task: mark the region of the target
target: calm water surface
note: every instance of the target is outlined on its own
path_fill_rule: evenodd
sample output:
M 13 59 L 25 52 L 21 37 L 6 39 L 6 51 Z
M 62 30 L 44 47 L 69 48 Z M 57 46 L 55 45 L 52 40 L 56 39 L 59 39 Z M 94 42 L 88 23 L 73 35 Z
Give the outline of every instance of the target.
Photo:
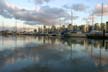
M 80 38 L 66 38 L 48 37 L 40 37 L 22 36 L 16 36 L 18 37 L 12 36 L 0 36 L 0 72 L 108 72 L 108 41 L 106 40 L 91 40 Z

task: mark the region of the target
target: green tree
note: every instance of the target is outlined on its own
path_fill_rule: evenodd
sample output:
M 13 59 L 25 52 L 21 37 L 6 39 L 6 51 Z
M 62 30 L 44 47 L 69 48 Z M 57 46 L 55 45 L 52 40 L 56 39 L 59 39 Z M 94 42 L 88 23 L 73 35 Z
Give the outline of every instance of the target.
M 51 31 L 54 32 L 56 31 L 56 27 L 53 25 L 52 24 Z
M 73 30 L 73 28 L 72 24 L 69 24 L 67 28 L 69 30 Z
M 62 27 L 60 27 L 60 32 L 64 31 L 66 29 L 65 25 L 62 25 Z
M 42 28 L 39 27 L 38 29 L 38 33 L 42 33 Z
M 49 32 L 48 31 L 45 25 L 43 27 L 43 32 L 45 33 Z
M 100 31 L 100 27 L 98 23 L 95 23 L 94 28 L 95 30 Z
M 34 29 L 34 33 L 38 32 L 37 31 L 37 29 Z
M 85 32 L 85 28 L 84 30 L 85 26 L 84 25 L 80 25 L 80 27 L 79 27 L 82 32 Z
M 101 26 L 101 30 L 102 32 L 105 28 L 105 23 L 101 23 L 100 26 Z

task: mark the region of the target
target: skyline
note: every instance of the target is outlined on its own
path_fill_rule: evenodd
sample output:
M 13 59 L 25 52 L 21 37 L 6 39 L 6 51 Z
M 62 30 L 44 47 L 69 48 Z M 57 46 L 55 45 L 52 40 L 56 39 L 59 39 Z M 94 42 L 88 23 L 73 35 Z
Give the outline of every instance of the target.
M 88 0 L 77 0 L 79 1 L 73 0 L 0 0 L 0 24 L 1 26 L 4 21 L 5 26 L 9 27 L 10 25 L 10 27 L 15 26 L 15 22 L 17 21 L 19 27 L 23 26 L 23 24 L 26 25 L 30 26 L 31 25 L 50 25 L 61 24 L 61 23 L 66 25 L 66 24 L 70 23 L 71 16 L 70 12 L 71 14 L 71 8 L 73 13 L 73 17 L 74 21 L 73 19 L 74 24 L 72 25 L 74 25 L 78 24 L 76 25 L 86 24 L 85 21 L 85 20 L 89 18 L 90 20 L 91 14 L 94 14 L 95 16 L 95 23 L 100 23 L 101 21 L 100 22 L 101 5 L 101 0 L 90 0 L 88 3 Z M 104 17 L 103 18 L 103 22 L 104 22 L 108 21 L 108 2 L 107 0 L 103 0 L 104 2 L 104 10 L 103 8 L 104 14 L 103 12 Z

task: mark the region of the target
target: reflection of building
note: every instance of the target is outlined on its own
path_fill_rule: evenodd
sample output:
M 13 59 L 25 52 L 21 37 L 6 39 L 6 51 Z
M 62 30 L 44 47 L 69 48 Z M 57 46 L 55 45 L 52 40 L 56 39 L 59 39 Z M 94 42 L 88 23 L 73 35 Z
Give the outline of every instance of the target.
M 89 48 L 89 44 L 87 40 L 84 40 L 84 47 L 88 49 Z
M 108 72 L 108 68 L 107 70 L 108 66 L 108 55 L 104 55 L 104 52 L 101 48 L 99 52 L 98 53 L 100 54 L 96 55 L 98 54 L 93 54 L 92 52 L 92 57 L 94 64 L 95 62 L 96 67 L 99 71 L 100 72 Z M 107 52 L 107 54 L 108 54 L 108 53 Z
M 20 46 L 18 44 L 16 49 L 12 49 L 11 51 L 11 49 L 7 52 L 6 50 L 6 56 L 5 53 L 5 49 L 3 53 L 4 54 L 0 54 L 1 57 L 0 58 L 3 59 L 4 64 L 15 64 L 17 60 L 18 61 L 22 60 L 20 61 L 31 60 L 32 62 L 39 63 L 44 63 L 42 62 L 48 63 L 46 62 L 51 63 L 49 62 L 53 63 L 57 63 L 57 65 L 60 61 L 63 65 L 63 62 L 65 62 L 64 66 L 67 62 L 67 65 L 71 65 L 71 62 L 73 65 L 75 61 L 76 68 L 77 66 L 78 68 L 80 63 L 81 64 L 84 66 L 84 64 L 84 63 L 88 65 L 85 65 L 85 66 L 89 66 L 90 67 L 89 65 L 94 66 L 98 71 L 99 67 L 104 68 L 106 67 L 107 69 L 108 61 L 108 53 L 106 49 L 104 49 L 104 46 L 107 46 L 107 43 L 105 44 L 101 44 L 104 42 L 100 40 L 101 41 L 92 40 L 88 40 L 84 38 L 78 38 L 80 39 L 76 38 L 77 39 L 73 38 L 63 38 L 49 37 L 45 36 L 47 37 L 38 36 L 40 37 L 29 37 L 17 38 L 19 41 L 20 43 L 23 39 L 24 41 L 24 43 L 22 47 L 18 47 Z M 75 58 L 75 59 L 72 58 L 76 57 Z M 88 60 L 87 61 L 87 62 L 84 61 Z M 70 68 L 72 67 L 70 66 L 69 66 Z M 71 59 L 69 58 L 72 57 Z M 108 41 L 104 41 L 106 42 Z M 92 61 L 92 65 L 91 63 Z
M 51 42 L 49 43 L 50 42 L 43 44 L 43 43 L 39 45 L 36 45 L 32 47 L 31 45 L 31 47 L 27 47 L 25 46 L 22 48 L 19 47 L 11 51 L 12 50 L 7 51 L 10 53 L 8 55 L 4 56 L 5 51 L 2 55 L 1 53 L 1 58 L 4 59 L 3 63 L 6 64 L 14 64 L 18 61 L 30 60 L 28 59 L 33 60 L 31 61 L 36 63 L 37 62 L 46 61 L 53 58 L 55 55 L 57 58 L 63 59 L 57 56 L 59 56 L 59 54 L 62 55 L 61 53 L 63 53 L 59 51 L 61 51 L 60 48 L 62 47 L 62 50 L 64 46 L 61 45 L 61 47 L 60 46 L 58 43 L 60 42 L 58 40 L 54 39 L 53 40 L 50 39 Z M 56 42 L 57 41 L 57 45 L 56 43 L 52 44 L 54 43 L 51 41 L 55 40 L 53 41 Z M 50 55 L 51 53 L 51 57 Z
M 102 41 L 96 41 L 96 42 L 94 42 L 91 44 L 91 48 L 90 48 L 91 50 L 89 50 L 90 55 L 96 67 L 99 72 L 108 72 L 108 53 L 107 50 L 105 49 L 105 46 L 102 44 Z M 106 42 L 104 42 L 106 46 Z M 94 45 L 93 43 L 95 43 Z M 95 45 L 96 44 L 96 45 Z

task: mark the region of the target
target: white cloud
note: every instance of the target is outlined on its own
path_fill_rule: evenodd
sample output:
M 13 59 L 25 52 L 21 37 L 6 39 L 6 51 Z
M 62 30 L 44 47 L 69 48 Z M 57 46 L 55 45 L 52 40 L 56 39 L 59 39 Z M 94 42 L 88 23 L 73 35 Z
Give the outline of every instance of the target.
M 70 6 L 66 5 L 62 6 L 67 9 L 71 9 L 75 11 L 78 11 L 83 12 L 81 11 L 86 11 L 86 10 L 88 7 L 86 5 L 82 4 L 78 3 L 80 4 L 74 4 Z
M 93 11 L 93 14 L 97 16 L 101 16 L 102 14 L 102 5 L 99 4 L 98 3 Z M 103 5 L 103 16 L 108 16 L 108 5 Z
M 69 18 L 70 16 L 69 15 L 64 9 L 60 8 L 54 8 L 47 6 L 40 6 L 40 7 L 37 12 L 37 9 L 33 10 L 30 10 L 24 9 L 13 4 L 10 4 L 5 1 L 7 0 L 0 0 L 0 15 L 1 15 L 7 18 L 13 18 L 24 21 L 26 22 L 24 23 L 31 24 L 29 23 L 34 24 L 38 24 L 36 23 L 41 24 L 45 24 L 45 25 L 49 24 L 47 25 L 53 24 L 57 24 L 59 18 Z M 45 1 L 46 2 L 50 0 L 40 0 L 42 1 L 44 2 Z M 35 0 L 35 1 L 39 1 L 39 0 Z
M 34 4 L 42 4 L 50 2 L 50 0 L 32 0 L 36 3 Z
M 87 8 L 88 7 L 83 4 L 73 4 L 72 7 L 73 10 L 78 11 L 85 11 Z

